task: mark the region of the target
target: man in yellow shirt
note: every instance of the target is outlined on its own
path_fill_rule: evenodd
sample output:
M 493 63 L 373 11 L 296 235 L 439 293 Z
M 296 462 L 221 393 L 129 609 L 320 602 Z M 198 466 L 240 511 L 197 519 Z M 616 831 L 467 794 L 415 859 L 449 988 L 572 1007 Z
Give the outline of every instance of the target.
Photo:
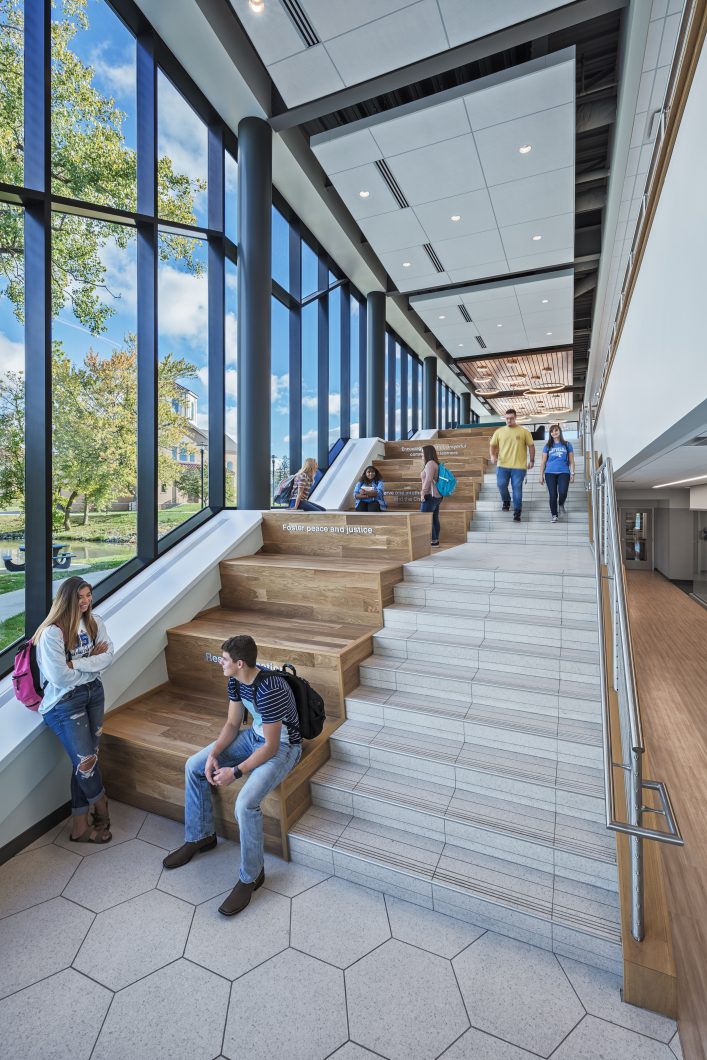
M 497 430 L 492 437 L 490 443 L 490 462 L 498 462 L 496 475 L 498 488 L 501 495 L 503 511 L 509 511 L 511 500 L 508 487 L 510 480 L 512 492 L 515 523 L 521 521 L 522 490 L 527 471 L 534 467 L 535 449 L 533 439 L 529 431 L 516 423 L 516 410 L 508 409 L 505 414 L 506 426 Z

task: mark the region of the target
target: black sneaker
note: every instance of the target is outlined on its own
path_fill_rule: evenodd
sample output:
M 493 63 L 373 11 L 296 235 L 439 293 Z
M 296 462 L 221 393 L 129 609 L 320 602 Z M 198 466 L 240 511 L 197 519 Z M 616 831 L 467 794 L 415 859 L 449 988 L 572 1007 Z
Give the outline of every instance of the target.
M 501 510 L 506 512 L 510 510 L 510 504 L 503 504 Z
M 199 841 L 193 842 L 185 842 L 181 847 L 167 855 L 163 860 L 163 866 L 166 870 L 184 866 L 191 861 L 195 854 L 208 851 L 217 846 L 217 836 L 214 834 Z
M 514 513 L 513 517 L 513 521 L 520 523 L 521 519 L 521 511 L 517 510 Z

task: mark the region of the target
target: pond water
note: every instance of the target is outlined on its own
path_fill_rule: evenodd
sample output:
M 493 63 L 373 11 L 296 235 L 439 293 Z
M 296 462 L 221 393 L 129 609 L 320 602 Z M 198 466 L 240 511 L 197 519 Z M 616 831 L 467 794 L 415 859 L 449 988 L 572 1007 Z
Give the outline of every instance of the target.
M 59 536 L 54 543 L 64 543 L 67 549 L 73 554 L 72 567 L 94 561 L 115 558 L 124 561 L 122 558 L 130 555 L 134 547 L 127 543 L 86 542 L 63 541 Z M 20 546 L 24 545 L 24 541 L 20 540 L 16 541 L 0 541 L 0 557 L 8 556 L 15 562 L 19 563 L 24 562 L 24 552 L 20 552 Z M 0 565 L 0 569 L 4 571 L 4 565 Z

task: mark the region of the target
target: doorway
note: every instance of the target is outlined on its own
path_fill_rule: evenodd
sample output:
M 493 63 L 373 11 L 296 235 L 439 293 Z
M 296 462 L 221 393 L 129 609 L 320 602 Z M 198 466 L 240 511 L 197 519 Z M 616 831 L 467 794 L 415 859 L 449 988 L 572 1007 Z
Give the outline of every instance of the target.
M 627 508 L 621 510 L 622 545 L 624 564 L 627 569 L 653 569 L 653 551 L 652 510 Z

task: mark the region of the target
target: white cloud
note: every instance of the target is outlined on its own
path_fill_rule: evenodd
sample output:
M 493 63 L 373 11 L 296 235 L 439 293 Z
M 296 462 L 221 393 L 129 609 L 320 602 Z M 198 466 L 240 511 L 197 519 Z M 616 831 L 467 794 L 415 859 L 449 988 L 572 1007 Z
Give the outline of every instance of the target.
M 305 443 L 317 441 L 318 437 L 318 432 L 315 428 L 303 434 L 302 439 L 303 444 Z
M 126 49 L 123 54 L 122 61 L 118 63 L 106 60 L 105 55 L 107 44 L 101 44 L 95 48 L 91 54 L 89 62 L 96 75 L 110 91 L 121 97 L 136 97 L 136 68 L 135 49 L 134 45 Z
M 315 396 L 311 397 L 302 397 L 302 406 L 306 408 L 314 409 L 318 409 L 318 398 Z
M 226 433 L 235 440 L 237 439 L 237 431 L 238 427 L 237 422 L 237 410 L 235 406 L 226 407 L 225 423 L 226 427 Z
M 232 400 L 235 402 L 237 398 L 237 371 L 235 367 L 229 367 L 227 364 L 225 374 L 225 390 L 227 398 L 232 397 Z
M 341 395 L 338 393 L 333 393 L 329 395 L 329 412 L 335 414 L 340 414 L 341 402 Z
M 3 374 L 10 371 L 15 372 L 23 371 L 25 355 L 24 343 L 12 340 L 5 334 L 0 331 L 0 372 Z
M 160 72 L 158 79 L 158 151 L 160 155 L 169 157 L 172 161 L 176 172 L 188 175 L 191 179 L 207 179 L 207 131 L 205 125 L 165 75 Z
M 280 376 L 271 373 L 271 403 L 273 404 L 287 395 L 289 388 L 289 374 L 286 373 Z
M 199 276 L 180 271 L 168 265 L 163 265 L 158 272 L 159 326 L 160 336 L 188 339 L 201 339 L 199 345 L 205 347 L 208 325 L 207 303 L 208 299 L 207 278 L 205 273 Z

